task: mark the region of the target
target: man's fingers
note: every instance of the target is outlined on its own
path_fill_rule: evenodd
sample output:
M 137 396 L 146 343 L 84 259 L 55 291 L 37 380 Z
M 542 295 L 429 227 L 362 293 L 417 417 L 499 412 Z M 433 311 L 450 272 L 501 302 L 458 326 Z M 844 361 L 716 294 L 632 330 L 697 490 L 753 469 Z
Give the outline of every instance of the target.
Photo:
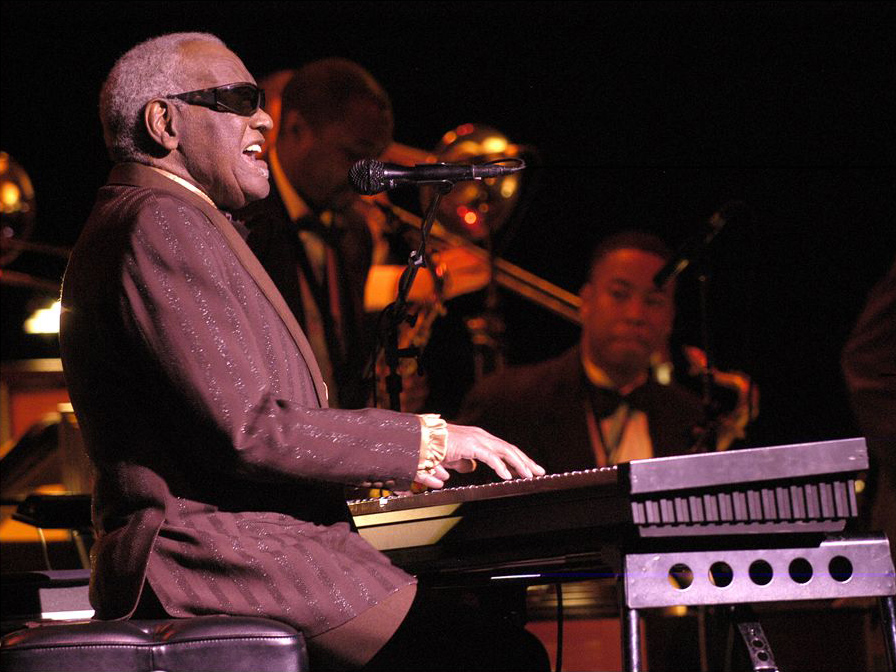
M 436 477 L 435 475 L 423 472 L 418 472 L 414 480 L 418 483 L 428 488 L 439 489 L 444 486 L 444 480 Z
M 445 467 L 441 465 L 437 465 L 433 471 L 433 476 L 442 481 L 447 481 L 450 477 L 449 473 Z
M 487 433 L 483 430 L 479 431 L 484 435 L 480 438 L 484 449 L 497 456 L 508 467 L 519 476 L 527 478 L 544 475 L 545 471 L 541 466 L 536 463 L 517 447 Z
M 501 455 L 503 460 L 519 475 L 528 478 L 535 476 L 534 467 L 537 465 L 515 447 L 510 447 L 502 451 Z
M 477 450 L 477 456 L 494 469 L 498 475 L 505 479 L 509 479 L 516 475 L 528 478 L 533 476 L 533 472 L 529 465 L 531 461 L 517 448 L 482 431 L 482 436 L 477 437 L 481 443 Z
M 545 470 L 533 461 L 520 449 L 480 428 L 456 425 L 449 425 L 448 449 L 445 462 L 448 467 L 455 468 L 463 461 L 479 460 L 484 462 L 503 479 L 511 479 L 516 475 L 527 478 L 544 475 Z
M 507 480 L 512 479 L 513 475 L 508 469 L 504 462 L 494 453 L 485 449 L 479 449 L 477 452 L 477 459 L 483 461 L 495 471 L 502 479 Z
M 542 476 L 546 473 L 545 469 L 538 464 L 518 448 L 514 447 L 513 450 L 520 461 L 525 465 L 531 476 Z

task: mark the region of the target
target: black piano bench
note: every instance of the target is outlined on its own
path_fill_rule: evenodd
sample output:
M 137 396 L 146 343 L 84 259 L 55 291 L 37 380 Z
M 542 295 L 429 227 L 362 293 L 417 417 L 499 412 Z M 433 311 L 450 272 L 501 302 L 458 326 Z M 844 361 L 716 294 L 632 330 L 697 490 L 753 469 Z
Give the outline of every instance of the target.
M 0 652 L 0 668 L 5 672 L 157 672 L 308 672 L 308 660 L 304 637 L 290 626 L 264 618 L 219 616 L 202 616 L 180 619 L 113 621 L 86 621 L 39 625 L 12 632 L 3 637 Z

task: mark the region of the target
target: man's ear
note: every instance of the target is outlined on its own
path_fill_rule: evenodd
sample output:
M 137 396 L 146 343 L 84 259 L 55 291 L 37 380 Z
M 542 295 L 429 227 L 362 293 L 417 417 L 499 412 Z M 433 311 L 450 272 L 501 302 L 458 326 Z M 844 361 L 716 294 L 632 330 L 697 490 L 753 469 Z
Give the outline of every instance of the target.
M 171 102 L 163 99 L 154 99 L 147 104 L 144 109 L 144 121 L 145 127 L 151 139 L 168 152 L 175 150 L 178 146 L 179 142 L 177 131 L 177 109 Z
M 309 129 L 308 123 L 296 109 L 290 109 L 281 118 L 281 122 L 278 134 L 295 140 L 299 140 L 307 136 Z

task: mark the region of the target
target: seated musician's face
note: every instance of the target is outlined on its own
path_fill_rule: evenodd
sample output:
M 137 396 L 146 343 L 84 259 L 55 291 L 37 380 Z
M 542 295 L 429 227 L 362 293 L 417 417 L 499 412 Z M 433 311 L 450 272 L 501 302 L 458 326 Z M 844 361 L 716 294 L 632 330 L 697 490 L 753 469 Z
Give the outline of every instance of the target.
M 603 369 L 619 384 L 647 370 L 652 353 L 664 349 L 672 328 L 674 316 L 674 285 L 670 282 L 664 290 L 657 290 L 653 284 L 653 277 L 664 265 L 664 259 L 651 253 L 636 249 L 620 249 L 606 254 L 592 269 L 591 279 L 581 291 L 583 332 L 583 348 L 592 361 Z
M 237 209 L 268 194 L 269 189 L 267 164 L 255 158 L 265 140 L 262 131 L 270 129 L 272 120 L 263 109 L 258 108 L 248 117 L 233 112 L 214 110 L 204 106 L 192 104 L 179 104 L 171 112 L 171 122 L 176 142 L 172 156 L 191 180 L 212 198 L 215 204 L 224 209 Z M 237 56 L 222 45 L 205 42 L 192 42 L 182 47 L 188 64 L 183 91 L 196 90 L 243 82 L 255 83 L 254 79 Z

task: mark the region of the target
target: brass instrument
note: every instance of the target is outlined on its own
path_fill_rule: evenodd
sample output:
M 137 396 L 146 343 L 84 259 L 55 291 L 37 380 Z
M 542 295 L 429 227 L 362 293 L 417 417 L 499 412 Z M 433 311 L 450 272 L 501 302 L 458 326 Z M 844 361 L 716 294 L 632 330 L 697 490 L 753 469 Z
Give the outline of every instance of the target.
M 487 293 L 485 312 L 465 320 L 475 352 L 475 379 L 501 367 L 503 323 L 497 310 L 496 286 L 501 286 L 574 323 L 579 324 L 579 297 L 536 276 L 513 264 L 491 255 L 491 234 L 506 222 L 518 200 L 521 187 L 521 173 L 460 184 L 447 194 L 443 193 L 428 240 L 432 251 L 461 250 L 485 270 Z M 438 162 L 453 163 L 481 163 L 499 158 L 519 156 L 521 149 L 496 130 L 483 126 L 463 124 L 445 134 L 433 154 L 396 143 L 391 144 L 381 159 L 406 165 Z M 398 347 L 422 349 L 428 341 L 434 320 L 446 312 L 437 280 L 437 293 L 432 299 L 419 305 L 413 326 L 402 330 Z M 392 204 L 383 193 L 364 200 L 377 206 L 387 221 L 380 226 L 394 233 L 411 234 L 420 231 L 422 218 Z M 482 282 L 460 290 L 451 279 L 446 280 L 449 295 L 482 289 Z M 399 367 L 405 381 L 413 383 L 409 377 L 416 371 L 416 362 L 405 360 Z M 426 211 L 433 196 L 431 189 L 424 187 L 421 191 L 422 208 Z M 385 365 L 381 355 L 376 365 L 378 381 L 382 380 Z M 377 400 L 384 398 L 383 384 L 377 383 Z M 437 277 L 442 270 L 438 262 L 431 270 Z
M 759 413 L 759 391 L 748 375 L 739 371 L 723 371 L 713 367 L 711 373 L 714 384 L 727 389 L 735 394 L 735 401 L 731 409 L 719 415 L 716 431 L 716 450 L 726 450 L 735 440 L 745 438 L 745 430 L 749 423 L 756 419 Z M 682 351 L 689 366 L 688 375 L 695 377 L 701 376 L 707 371 L 707 357 L 705 352 L 693 346 L 683 346 Z
M 0 152 L 0 216 L 2 216 L 2 231 L 0 231 L 0 243 L 2 243 L 2 255 L 0 255 L 0 266 L 5 266 L 19 255 L 22 248 L 18 243 L 29 238 L 34 226 L 35 216 L 35 201 L 34 190 L 29 177 L 23 168 L 5 152 Z
M 487 250 L 470 241 L 483 240 L 488 233 L 496 231 L 506 222 L 519 197 L 521 173 L 459 185 L 443 198 L 431 234 L 434 250 L 450 247 L 464 249 L 490 265 L 495 283 L 575 324 L 580 324 L 579 309 L 581 302 L 579 297 L 501 258 L 492 258 Z M 381 159 L 406 165 L 437 162 L 482 162 L 503 156 L 517 156 L 521 151 L 520 146 L 511 144 L 500 132 L 485 126 L 463 124 L 445 134 L 433 154 L 394 142 L 387 150 Z M 370 198 L 390 216 L 409 227 L 419 229 L 422 223 L 419 217 L 391 204 L 383 194 Z M 424 190 L 421 199 L 425 208 L 430 197 Z
M 35 222 L 36 211 L 34 190 L 28 174 L 7 152 L 0 152 L 0 220 L 3 224 L 0 228 L 0 283 L 26 287 L 52 295 L 58 295 L 60 288 L 59 280 L 46 279 L 6 268 L 23 252 L 30 252 L 67 259 L 70 249 L 30 241 Z
M 401 352 L 411 349 L 421 352 L 430 339 L 432 327 L 438 317 L 445 315 L 447 311 L 442 300 L 441 293 L 437 292 L 433 299 L 419 305 L 410 325 L 406 325 L 399 333 L 398 347 Z M 403 388 L 401 402 L 401 410 L 408 412 L 417 412 L 425 401 L 426 386 L 416 383 L 414 378 L 419 372 L 417 357 L 405 357 L 400 359 L 397 372 L 402 378 Z M 386 383 L 388 371 L 384 349 L 377 353 L 375 368 L 375 405 L 381 408 L 389 408 L 389 394 Z
M 433 225 L 430 239 L 435 250 L 451 247 L 462 248 L 483 261 L 493 264 L 493 279 L 499 285 L 575 324 L 581 324 L 578 312 L 582 301 L 579 296 L 561 288 L 501 258 L 490 259 L 488 252 L 459 235 L 448 230 L 437 220 Z M 421 224 L 421 219 L 415 215 L 394 205 L 383 206 L 390 215 L 403 224 L 418 229 Z
M 440 200 L 437 216 L 446 228 L 466 238 L 482 242 L 490 249 L 491 238 L 509 218 L 520 196 L 523 174 L 515 173 L 501 177 L 459 183 Z M 507 158 L 519 158 L 523 150 L 520 146 L 513 144 L 500 132 L 487 126 L 466 123 L 445 133 L 429 160 L 441 163 L 469 163 L 480 164 Z M 433 188 L 427 187 L 421 190 L 421 199 L 425 210 L 433 198 Z

